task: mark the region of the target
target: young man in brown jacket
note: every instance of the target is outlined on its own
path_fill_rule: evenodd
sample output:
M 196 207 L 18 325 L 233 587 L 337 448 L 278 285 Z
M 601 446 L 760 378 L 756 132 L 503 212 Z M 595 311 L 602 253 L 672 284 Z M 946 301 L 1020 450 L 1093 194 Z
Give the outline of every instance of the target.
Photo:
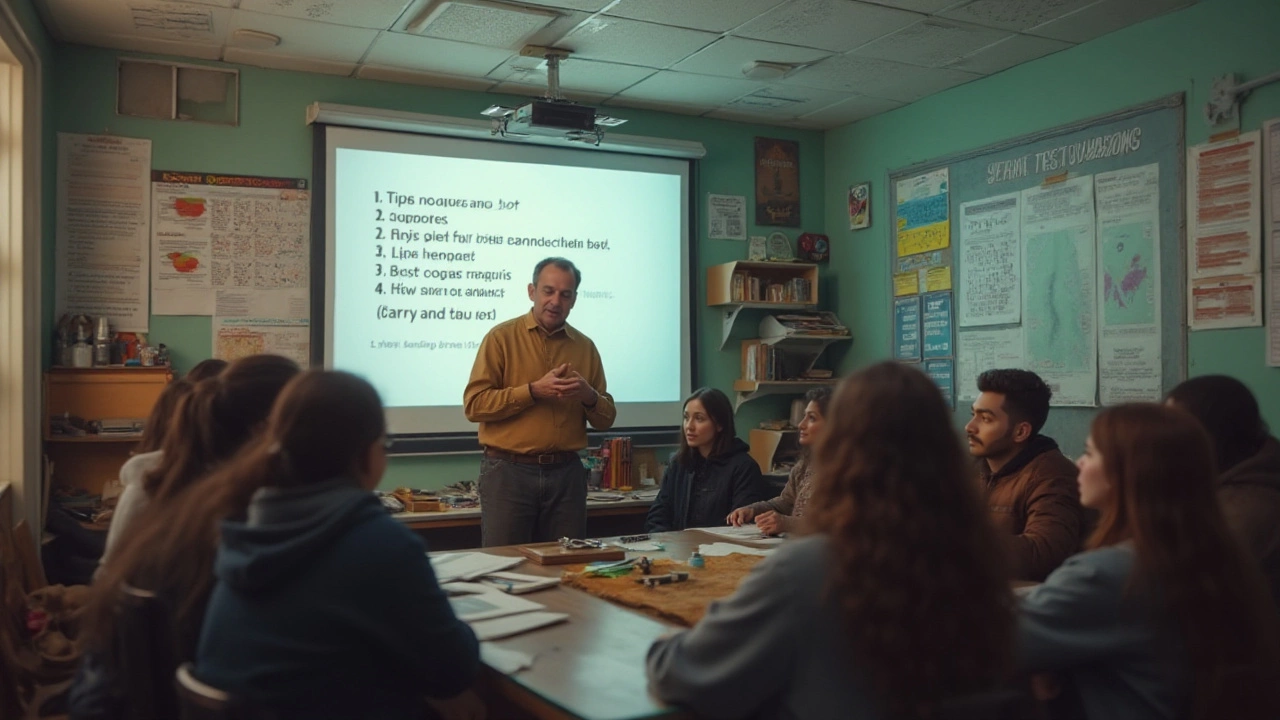
M 972 419 L 965 427 L 970 452 L 975 458 L 993 522 L 1007 536 L 1014 578 L 1039 582 L 1067 558 L 1080 550 L 1083 538 L 1084 515 L 1079 500 L 1076 465 L 1061 453 L 1054 439 L 1038 434 L 1048 416 L 1051 391 L 1036 373 L 1013 368 L 984 371 L 978 378 L 979 396 L 972 406 Z

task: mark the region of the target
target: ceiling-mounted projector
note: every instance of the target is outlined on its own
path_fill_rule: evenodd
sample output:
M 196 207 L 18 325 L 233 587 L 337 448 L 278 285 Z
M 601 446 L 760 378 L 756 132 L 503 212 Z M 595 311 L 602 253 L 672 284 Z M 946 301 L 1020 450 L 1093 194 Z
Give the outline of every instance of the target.
M 559 76 L 559 62 L 571 54 L 568 50 L 535 46 L 527 46 L 520 51 L 522 55 L 546 58 L 549 89 L 546 96 L 517 107 L 493 105 L 480 113 L 493 120 L 492 134 L 503 136 L 547 136 L 599 145 L 607 128 L 622 125 L 626 120 L 600 114 L 597 110 L 560 97 Z

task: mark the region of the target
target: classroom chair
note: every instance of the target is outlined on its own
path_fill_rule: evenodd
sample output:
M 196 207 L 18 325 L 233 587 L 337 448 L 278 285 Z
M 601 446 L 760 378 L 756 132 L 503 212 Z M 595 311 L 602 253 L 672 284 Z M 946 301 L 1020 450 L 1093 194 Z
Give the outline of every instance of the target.
M 203 683 L 194 676 L 192 663 L 186 662 L 179 666 L 176 672 L 176 685 L 180 712 L 178 716 L 181 720 L 231 720 L 237 716 L 232 711 L 229 695 L 223 691 Z
M 128 700 L 131 716 L 140 720 L 144 718 L 172 718 L 178 715 L 178 702 L 173 683 L 173 673 L 178 664 L 177 644 L 172 631 L 171 615 L 166 605 L 155 593 L 125 585 L 117 602 L 115 645 L 113 652 L 116 675 Z

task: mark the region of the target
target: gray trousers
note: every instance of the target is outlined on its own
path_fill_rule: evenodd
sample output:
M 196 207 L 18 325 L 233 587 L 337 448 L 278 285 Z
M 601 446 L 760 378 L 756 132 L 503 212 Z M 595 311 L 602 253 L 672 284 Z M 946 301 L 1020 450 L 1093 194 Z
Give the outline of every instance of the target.
M 552 541 L 562 537 L 584 538 L 586 526 L 586 501 L 588 470 L 577 460 L 562 465 L 550 466 L 517 463 L 486 457 L 482 458 L 478 486 L 482 511 L 481 518 L 482 546 L 486 547 Z

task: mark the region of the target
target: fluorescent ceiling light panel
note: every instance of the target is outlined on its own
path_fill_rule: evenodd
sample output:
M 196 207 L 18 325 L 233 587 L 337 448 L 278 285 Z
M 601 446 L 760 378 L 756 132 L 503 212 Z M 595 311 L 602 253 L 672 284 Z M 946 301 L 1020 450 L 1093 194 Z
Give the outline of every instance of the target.
M 419 35 L 495 47 L 517 48 L 527 39 L 553 22 L 558 16 L 554 11 L 514 6 L 484 0 L 443 0 L 430 5 L 405 28 Z

